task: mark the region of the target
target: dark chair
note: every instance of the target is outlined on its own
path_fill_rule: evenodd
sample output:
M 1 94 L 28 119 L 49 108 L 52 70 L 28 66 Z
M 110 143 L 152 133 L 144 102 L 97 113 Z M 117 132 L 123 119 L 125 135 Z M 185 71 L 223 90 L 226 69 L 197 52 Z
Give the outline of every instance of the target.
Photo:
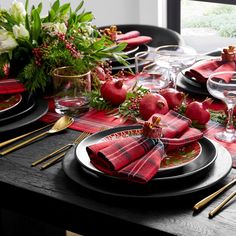
M 141 35 L 149 36 L 153 39 L 148 45 L 151 47 L 158 47 L 164 45 L 183 45 L 185 44 L 184 40 L 179 33 L 169 29 L 161 27 L 149 25 L 135 24 L 124 24 L 120 25 L 116 25 L 118 29 L 119 32 L 120 30 L 123 34 L 130 31 L 135 30 L 139 31 Z M 109 26 L 103 26 L 102 28 L 111 27 Z

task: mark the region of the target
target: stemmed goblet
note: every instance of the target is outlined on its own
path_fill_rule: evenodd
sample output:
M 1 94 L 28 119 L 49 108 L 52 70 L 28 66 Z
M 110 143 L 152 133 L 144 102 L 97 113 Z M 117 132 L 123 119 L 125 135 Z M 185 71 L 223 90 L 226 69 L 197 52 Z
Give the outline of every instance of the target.
M 189 46 L 175 45 L 165 45 L 159 47 L 155 50 L 157 54 L 158 55 L 159 55 L 158 61 L 159 59 L 159 65 L 161 65 L 164 67 L 168 68 L 172 77 L 172 83 L 174 88 L 176 89 L 177 85 L 176 83 L 178 74 L 180 71 L 190 66 L 195 63 L 196 59 L 197 53 L 195 49 Z
M 227 121 L 226 128 L 222 131 L 215 134 L 215 137 L 217 140 L 229 143 L 236 142 L 236 137 L 235 130 L 233 124 L 233 112 L 236 102 L 236 71 L 226 71 L 222 72 L 212 73 L 209 77 L 207 81 L 207 88 L 210 94 L 214 97 L 223 101 L 227 106 L 228 111 L 227 112 Z

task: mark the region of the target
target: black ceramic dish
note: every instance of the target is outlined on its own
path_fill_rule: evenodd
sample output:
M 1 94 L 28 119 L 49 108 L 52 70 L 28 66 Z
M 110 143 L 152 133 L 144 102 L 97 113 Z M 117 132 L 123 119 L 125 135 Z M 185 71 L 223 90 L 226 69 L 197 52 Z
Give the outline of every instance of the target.
M 85 188 L 92 191 L 109 196 L 128 198 L 145 199 L 150 198 L 158 198 L 175 197 L 193 193 L 209 188 L 216 184 L 222 180 L 227 176 L 230 171 L 232 167 L 232 159 L 228 151 L 224 147 L 219 144 L 215 143 L 218 155 L 213 165 L 209 168 L 207 172 L 199 178 L 193 179 L 186 178 L 185 181 L 180 180 L 177 185 L 175 181 L 169 181 L 164 184 L 160 184 L 157 182 L 150 184 L 141 185 L 139 184 L 131 184 L 122 182 L 118 183 L 119 182 L 108 181 L 107 178 L 103 178 L 95 174 L 93 175 L 86 173 L 77 160 L 74 149 L 72 149 L 68 152 L 64 158 L 62 163 L 63 169 L 66 175 L 76 183 Z
M 16 117 L 9 122 L 1 124 L 0 122 L 0 133 L 9 131 L 20 128 L 27 125 L 32 123 L 36 121 L 46 114 L 48 110 L 48 105 L 47 101 L 44 100 L 39 98 L 34 100 L 30 103 L 33 108 L 28 110 L 27 111 L 24 115 Z

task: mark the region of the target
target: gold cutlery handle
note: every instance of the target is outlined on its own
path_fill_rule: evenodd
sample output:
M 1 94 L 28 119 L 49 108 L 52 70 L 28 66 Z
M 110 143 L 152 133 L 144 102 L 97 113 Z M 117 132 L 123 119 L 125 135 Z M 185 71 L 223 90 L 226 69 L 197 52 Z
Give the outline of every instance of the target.
M 9 148 L 6 150 L 0 153 L 0 155 L 5 155 L 23 146 L 24 146 L 29 143 L 35 140 L 48 134 L 48 131 L 47 131 L 45 132 L 44 132 L 34 137 L 29 139 L 14 146 L 10 148 Z
M 211 211 L 209 213 L 209 217 L 212 218 L 221 208 L 235 196 L 236 196 L 236 191 L 232 193 L 225 199 L 215 208 Z
M 57 161 L 58 161 L 67 153 L 65 152 L 62 153 L 58 156 L 46 163 L 40 167 L 40 170 L 43 170 L 47 168 L 48 167 L 49 167 L 55 163 L 57 163 Z
M 194 205 L 193 210 L 198 210 L 204 206 L 213 199 L 226 189 L 231 186 L 236 182 L 236 178 L 235 178 L 226 185 L 215 192 L 207 197 L 203 199 L 196 204 Z
M 47 160 L 58 153 L 62 151 L 66 150 L 74 144 L 68 144 L 66 145 L 65 145 L 62 147 L 54 151 L 48 155 L 32 163 L 31 166 L 33 167 L 41 163 L 46 160 Z
M 51 123 L 47 125 L 36 130 L 34 130 L 25 134 L 19 136 L 8 140 L 1 143 L 0 144 L 0 148 L 5 146 L 20 139 L 32 134 L 39 131 L 44 129 L 52 125 L 54 123 Z

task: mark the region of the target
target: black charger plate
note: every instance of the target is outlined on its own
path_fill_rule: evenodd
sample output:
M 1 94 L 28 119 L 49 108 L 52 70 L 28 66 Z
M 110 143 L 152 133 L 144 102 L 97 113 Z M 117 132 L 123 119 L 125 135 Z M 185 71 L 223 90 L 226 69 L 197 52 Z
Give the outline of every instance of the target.
M 34 108 L 29 111 L 28 113 L 23 116 L 19 117 L 16 119 L 14 119 L 8 123 L 3 125 L 0 124 L 0 133 L 6 132 L 19 128 L 23 127 L 32 123 L 36 121 L 46 114 L 48 110 L 48 105 L 47 101 L 40 98 L 34 100 Z
M 187 182 L 179 181 L 179 185 L 174 181 L 170 181 L 164 185 L 156 183 L 152 185 L 147 184 L 143 185 L 138 184 L 136 185 L 126 183 L 115 184 L 97 175 L 93 176 L 89 175 L 85 172 L 84 172 L 75 155 L 75 149 L 73 148 L 67 153 L 63 160 L 62 165 L 64 171 L 67 176 L 76 183 L 85 188 L 98 193 L 116 197 L 145 199 L 150 198 L 158 198 L 175 197 L 193 193 L 209 188 L 220 182 L 222 180 L 228 175 L 232 167 L 232 159 L 230 153 L 221 145 L 217 143 L 213 143 L 216 146 L 218 155 L 214 164 L 206 173 L 199 178 L 190 181 L 186 178 Z

